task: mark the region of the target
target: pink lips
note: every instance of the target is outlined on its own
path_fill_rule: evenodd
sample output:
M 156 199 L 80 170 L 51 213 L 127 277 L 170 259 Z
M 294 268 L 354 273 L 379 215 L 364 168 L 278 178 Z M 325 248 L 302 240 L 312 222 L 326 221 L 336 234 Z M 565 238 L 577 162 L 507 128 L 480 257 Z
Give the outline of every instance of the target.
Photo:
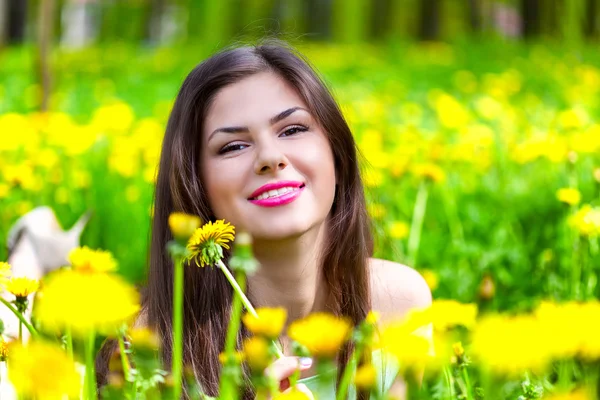
M 294 181 L 281 181 L 263 185 L 254 192 L 252 194 L 249 199 L 250 202 L 259 206 L 266 207 L 274 207 L 288 204 L 298 198 L 304 189 L 304 185 L 302 182 Z M 295 188 L 292 191 L 276 196 L 263 199 L 253 199 L 256 197 L 271 190 L 277 190 L 286 187 Z

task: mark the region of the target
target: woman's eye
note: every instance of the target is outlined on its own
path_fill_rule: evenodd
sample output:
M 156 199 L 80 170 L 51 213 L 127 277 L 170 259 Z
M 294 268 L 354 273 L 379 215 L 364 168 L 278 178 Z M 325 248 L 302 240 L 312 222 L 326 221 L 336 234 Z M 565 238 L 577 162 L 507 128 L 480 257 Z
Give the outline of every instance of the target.
M 295 134 L 299 132 L 303 132 L 308 130 L 309 129 L 303 126 L 293 126 L 281 133 L 280 136 L 290 136 Z
M 225 146 L 219 150 L 219 154 L 224 154 L 233 151 L 241 150 L 245 148 L 247 146 L 246 145 L 238 143 L 233 143 L 235 144 L 229 144 Z

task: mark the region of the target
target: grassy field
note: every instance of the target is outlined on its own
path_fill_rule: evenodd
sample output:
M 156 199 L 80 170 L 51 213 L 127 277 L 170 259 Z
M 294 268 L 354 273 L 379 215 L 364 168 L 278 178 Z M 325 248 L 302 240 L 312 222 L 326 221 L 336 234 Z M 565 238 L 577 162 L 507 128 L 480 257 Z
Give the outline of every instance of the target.
M 376 236 L 376 256 L 406 263 L 425 273 L 437 297 L 478 303 L 483 310 L 529 310 L 541 299 L 589 299 L 598 297 L 597 277 L 600 266 L 598 247 L 600 193 L 600 127 L 599 123 L 600 58 L 594 50 L 492 42 L 448 44 L 369 46 L 304 45 L 301 49 L 324 76 L 344 110 L 363 155 L 364 178 Z M 136 284 L 144 280 L 154 179 L 163 131 L 173 99 L 185 75 L 209 53 L 203 48 L 133 48 L 119 44 L 74 52 L 56 51 L 52 59 L 55 83 L 50 112 L 43 115 L 35 111 L 40 88 L 34 82 L 32 48 L 7 49 L 0 54 L 0 240 L 5 242 L 8 227 L 21 215 L 39 204 L 53 207 L 64 226 L 70 226 L 85 210 L 93 210 L 93 217 L 83 236 L 83 244 L 112 251 L 121 265 L 121 273 Z M 560 188 L 574 188 L 578 194 L 562 192 L 563 202 L 556 195 Z M 2 245 L 0 259 L 6 256 Z

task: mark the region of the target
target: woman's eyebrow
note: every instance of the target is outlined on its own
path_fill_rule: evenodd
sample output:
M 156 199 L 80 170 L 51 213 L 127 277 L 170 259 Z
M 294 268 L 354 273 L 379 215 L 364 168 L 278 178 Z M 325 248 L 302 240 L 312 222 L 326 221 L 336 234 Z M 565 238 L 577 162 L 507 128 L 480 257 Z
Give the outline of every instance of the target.
M 276 115 L 269 120 L 271 126 L 273 125 L 289 116 L 293 113 L 298 110 L 305 110 L 308 114 L 308 110 L 297 106 L 298 107 L 293 107 L 285 110 Z M 210 141 L 215 134 L 219 132 L 228 133 L 236 133 L 249 132 L 249 127 L 238 126 L 236 127 L 225 127 L 219 128 L 213 131 L 209 136 L 207 141 Z

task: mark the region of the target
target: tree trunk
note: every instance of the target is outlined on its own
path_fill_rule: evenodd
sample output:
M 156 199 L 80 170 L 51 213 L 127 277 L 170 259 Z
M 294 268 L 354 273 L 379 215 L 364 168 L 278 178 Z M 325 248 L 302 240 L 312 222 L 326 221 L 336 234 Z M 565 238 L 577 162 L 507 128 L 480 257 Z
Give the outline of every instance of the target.
M 40 111 L 47 111 L 51 90 L 51 74 L 50 57 L 51 47 L 53 40 L 54 0 L 41 0 L 39 5 L 38 28 L 38 44 L 39 48 L 38 61 L 38 69 L 39 79 L 42 89 L 40 105 Z
M 420 34 L 419 36 L 421 40 L 435 40 L 439 38 L 440 28 L 440 14 L 441 0 L 421 0 L 420 15 Z
M 522 33 L 523 37 L 528 38 L 534 37 L 539 35 L 540 31 L 540 5 L 539 0 L 521 0 L 522 29 Z
M 7 38 L 8 43 L 14 44 L 23 42 L 25 38 L 25 31 L 27 19 L 27 10 L 28 0 L 8 0 L 8 10 L 7 14 L 8 24 L 8 29 Z

